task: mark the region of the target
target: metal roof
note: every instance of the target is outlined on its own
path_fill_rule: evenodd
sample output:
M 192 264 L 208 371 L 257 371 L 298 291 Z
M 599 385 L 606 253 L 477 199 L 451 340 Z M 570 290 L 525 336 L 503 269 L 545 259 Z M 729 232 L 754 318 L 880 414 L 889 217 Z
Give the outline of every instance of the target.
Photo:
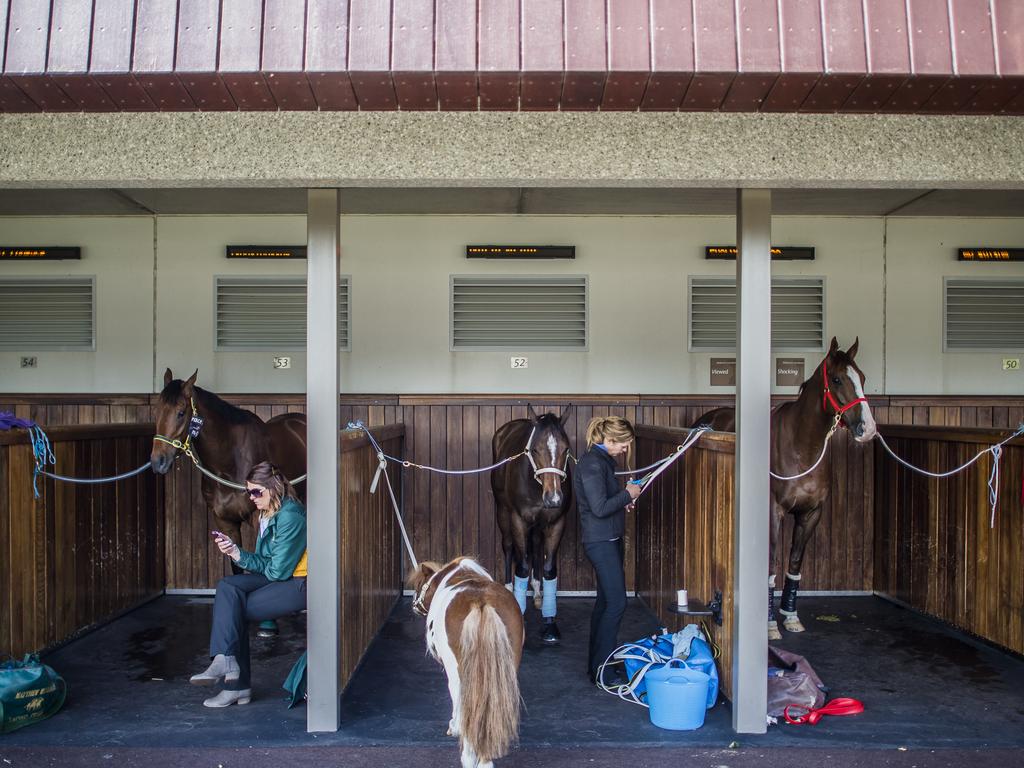
M 3 111 L 385 110 L 606 110 L 1024 114 L 1024 2 L 1017 0 L 542 0 L 116 0 L 0 0 L 0 47 L 4 52 L 0 107 Z

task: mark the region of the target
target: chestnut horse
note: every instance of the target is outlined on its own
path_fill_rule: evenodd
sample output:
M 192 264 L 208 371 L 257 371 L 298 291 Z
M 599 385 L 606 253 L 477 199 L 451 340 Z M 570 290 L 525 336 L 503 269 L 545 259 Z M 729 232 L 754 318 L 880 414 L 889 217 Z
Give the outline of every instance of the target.
M 541 640 L 548 645 L 559 644 L 560 634 L 555 620 L 556 610 L 558 550 L 565 526 L 565 516 L 571 502 L 572 483 L 568 476 L 571 444 L 563 428 L 572 410 L 569 404 L 559 416 L 549 413 L 540 416 L 528 405 L 528 418 L 510 421 L 498 428 L 492 440 L 494 462 L 523 454 L 523 458 L 507 462 L 491 471 L 491 482 L 505 559 L 505 583 L 513 585 L 513 592 L 524 613 L 527 584 L 532 577 L 535 607 L 541 608 L 543 617 Z M 514 562 L 515 582 L 511 579 Z
M 198 370 L 186 381 L 175 379 L 169 367 L 164 374 L 164 386 L 155 410 L 156 433 L 150 462 L 155 473 L 167 474 L 180 449 L 158 438 L 185 443 L 191 428 L 194 435 L 189 438 L 189 447 L 206 469 L 225 480 L 244 486 L 246 477 L 253 466 L 263 461 L 269 461 L 278 466 L 288 479 L 296 479 L 306 473 L 306 418 L 304 414 L 290 413 L 277 416 L 266 422 L 251 412 L 231 405 L 210 392 L 195 386 Z M 256 509 L 247 494 L 211 479 L 204 474 L 202 480 L 202 495 L 220 530 L 236 542 L 240 542 L 240 526 Z M 295 491 L 304 498 L 304 484 L 298 484 Z
M 430 562 L 421 563 L 407 580 L 415 595 L 412 609 L 426 618 L 426 643 L 429 654 L 443 665 L 453 706 L 447 734 L 460 738 L 462 767 L 492 768 L 494 759 L 504 756 L 518 736 L 520 698 L 517 671 L 521 660 L 524 637 L 522 614 L 514 597 L 471 558 L 460 557 L 443 566 Z
M 773 473 L 782 477 L 791 477 L 802 473 L 817 461 L 835 424 L 849 428 L 858 443 L 867 443 L 875 437 L 876 425 L 863 390 L 865 376 L 854 360 L 858 350 L 859 339 L 844 353 L 833 336 L 828 353 L 810 377 L 801 386 L 797 400 L 780 405 L 771 414 L 771 441 L 770 466 Z M 829 495 L 831 480 L 831 456 L 827 452 L 814 470 L 800 478 L 791 480 L 770 479 L 771 511 L 769 561 L 769 639 L 781 639 L 775 615 L 774 602 L 775 573 L 773 572 L 777 542 L 785 514 L 793 514 L 795 519 L 785 582 L 779 608 L 784 628 L 792 632 L 805 631 L 796 611 L 797 595 L 805 549 L 821 518 L 822 505 Z M 721 408 L 704 413 L 693 426 L 706 425 L 720 431 L 735 431 L 735 409 Z

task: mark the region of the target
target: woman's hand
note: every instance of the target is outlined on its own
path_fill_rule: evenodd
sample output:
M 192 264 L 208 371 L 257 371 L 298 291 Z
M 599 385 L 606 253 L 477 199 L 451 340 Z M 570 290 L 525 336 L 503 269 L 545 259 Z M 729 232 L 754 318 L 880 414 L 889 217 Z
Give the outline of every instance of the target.
M 641 494 L 642 492 L 642 486 L 635 483 L 631 481 L 626 484 L 626 491 L 634 502 Z
M 216 543 L 221 552 L 229 557 L 237 563 L 240 558 L 240 551 L 237 545 L 227 537 L 216 537 Z

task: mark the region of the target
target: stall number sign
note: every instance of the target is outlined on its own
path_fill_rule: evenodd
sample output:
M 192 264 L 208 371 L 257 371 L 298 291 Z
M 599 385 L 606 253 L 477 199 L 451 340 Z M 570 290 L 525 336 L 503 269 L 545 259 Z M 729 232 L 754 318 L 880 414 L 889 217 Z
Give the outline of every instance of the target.
M 710 368 L 710 386 L 735 386 L 736 382 L 736 362 L 735 358 L 712 358 Z
M 1020 371 L 1020 358 L 1002 358 L 1002 370 L 1007 371 Z
M 798 386 L 803 383 L 805 376 L 805 361 L 801 358 L 776 358 L 776 386 Z
M 510 358 L 510 367 L 513 369 L 524 369 L 528 368 L 528 358 L 526 357 L 514 356 Z

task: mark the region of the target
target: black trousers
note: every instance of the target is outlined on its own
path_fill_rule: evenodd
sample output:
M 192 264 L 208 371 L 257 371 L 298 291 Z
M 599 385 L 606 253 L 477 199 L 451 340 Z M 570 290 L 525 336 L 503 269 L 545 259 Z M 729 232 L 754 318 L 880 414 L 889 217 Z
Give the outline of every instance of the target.
M 584 544 L 586 554 L 593 566 L 597 583 L 597 596 L 591 618 L 588 666 L 590 676 L 595 678 L 601 665 L 618 646 L 617 635 L 626 607 L 626 592 L 624 568 L 624 543 L 621 538 L 615 541 L 603 541 Z
M 306 608 L 306 578 L 294 577 L 284 581 L 271 581 L 261 574 L 244 573 L 223 578 L 218 584 L 215 598 L 210 643 L 210 656 L 222 654 L 235 656 L 239 665 L 240 673 L 238 680 L 226 683 L 225 688 L 229 690 L 243 690 L 251 687 L 251 668 L 248 623 L 277 618 Z

